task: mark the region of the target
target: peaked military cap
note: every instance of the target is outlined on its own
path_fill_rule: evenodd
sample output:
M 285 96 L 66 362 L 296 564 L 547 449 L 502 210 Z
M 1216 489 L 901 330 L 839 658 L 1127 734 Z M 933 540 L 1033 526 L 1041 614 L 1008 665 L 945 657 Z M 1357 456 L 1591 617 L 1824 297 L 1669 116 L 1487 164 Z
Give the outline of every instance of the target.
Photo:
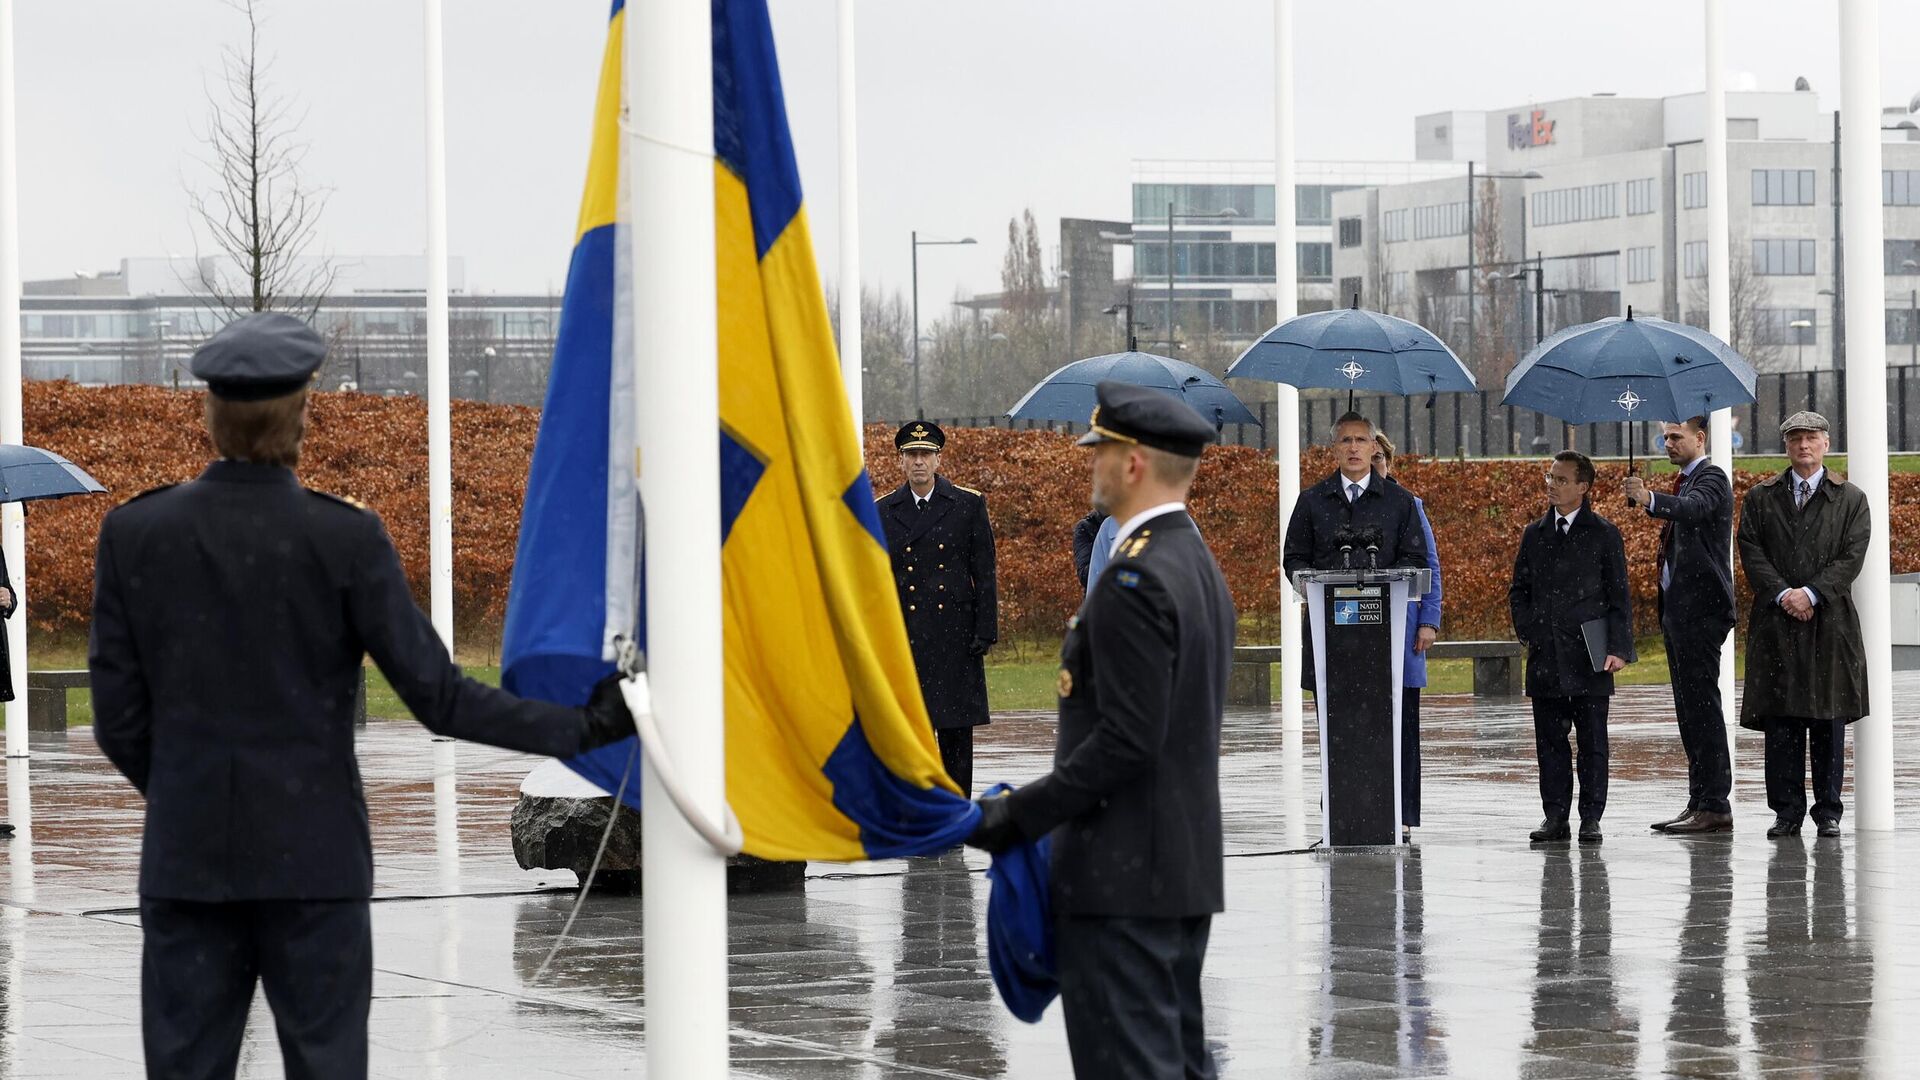
M 1829 421 L 1820 413 L 1808 410 L 1803 410 L 1790 415 L 1780 426 L 1780 433 L 1783 437 L 1795 431 L 1814 431 L 1825 432 L 1829 430 Z
M 258 401 L 292 394 L 308 384 L 322 363 L 327 348 L 323 339 L 303 320 L 283 313 L 261 312 L 241 317 L 219 330 L 194 352 L 190 366 L 192 374 L 205 382 L 216 397 L 238 401 Z
M 946 438 L 943 431 L 936 425 L 925 421 L 913 421 L 901 426 L 896 433 L 895 440 L 896 448 L 901 451 L 914 450 L 925 450 L 938 452 L 943 449 Z
M 1113 441 L 1143 445 L 1181 456 L 1198 458 L 1217 438 L 1216 430 L 1200 414 L 1178 397 L 1163 390 L 1105 379 L 1096 386 L 1097 405 L 1089 422 L 1091 430 L 1077 442 L 1084 446 Z

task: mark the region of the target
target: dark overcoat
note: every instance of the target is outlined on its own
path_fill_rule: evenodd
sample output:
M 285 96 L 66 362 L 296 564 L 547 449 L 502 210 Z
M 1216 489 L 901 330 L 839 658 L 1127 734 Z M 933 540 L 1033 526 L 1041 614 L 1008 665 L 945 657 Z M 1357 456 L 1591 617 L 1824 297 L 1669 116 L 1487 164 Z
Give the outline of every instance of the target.
M 1647 514 L 1662 520 L 1662 550 L 1670 568 L 1670 585 L 1659 593 L 1660 615 L 1664 630 L 1691 634 L 1711 634 L 1713 641 L 1721 641 L 1737 622 L 1731 565 L 1733 526 L 1733 491 L 1725 471 L 1703 460 L 1688 479 L 1676 478 L 1676 492 L 1654 492 Z
M 1010 817 L 1028 838 L 1051 834 L 1051 893 L 1056 915 L 1175 918 L 1209 915 L 1223 909 L 1223 848 L 1219 775 L 1220 731 L 1236 626 L 1235 608 L 1222 574 L 1189 514 L 1179 510 L 1151 518 L 1125 540 L 1071 620 L 1062 649 L 1055 758 L 1052 773 L 1010 794 Z
M 366 900 L 373 886 L 369 823 L 354 746 L 355 694 L 365 655 L 371 655 L 412 713 L 436 733 L 562 758 L 580 752 L 588 730 L 581 710 L 519 699 L 462 675 L 413 595 L 379 516 L 361 507 L 305 488 L 287 468 L 221 460 L 196 480 L 136 497 L 106 515 L 98 539 L 89 657 L 96 740 L 105 755 L 147 799 L 138 892 L 144 898 L 216 903 L 261 900 Z
M 1413 496 L 1398 483 L 1374 474 L 1358 500 L 1347 500 L 1343 475 L 1337 471 L 1301 493 L 1287 527 L 1282 555 L 1284 578 L 1290 584 L 1296 571 L 1313 569 L 1330 570 L 1342 568 L 1342 554 L 1335 535 L 1341 527 L 1379 528 L 1382 541 L 1376 557 L 1378 567 L 1428 568 L 1428 554 L 1420 510 Z M 1310 646 L 1301 672 L 1301 689 L 1316 691 L 1316 673 Z M 1303 642 L 1313 641 L 1307 606 L 1302 604 Z M 1352 552 L 1352 567 L 1363 568 L 1368 564 L 1365 550 Z
M 1740 723 L 1759 730 L 1768 716 L 1853 721 L 1868 712 L 1868 687 L 1863 638 L 1851 588 L 1863 566 L 1873 524 L 1865 494 L 1829 470 L 1802 510 L 1794 506 L 1790 471 L 1755 484 L 1745 496 L 1738 536 L 1742 566 L 1754 596 L 1748 631 L 1746 671 Z M 1818 596 L 1812 621 L 1799 622 L 1776 602 L 1783 589 L 1811 587 Z
M 1583 504 L 1563 539 L 1557 529 L 1557 515 L 1551 510 L 1525 528 L 1517 554 L 1509 590 L 1510 612 L 1517 639 L 1527 646 L 1526 693 L 1530 697 L 1610 696 L 1614 690 L 1614 675 L 1594 671 L 1581 626 L 1592 619 L 1606 619 L 1607 652 L 1631 663 L 1636 657 L 1632 633 L 1632 612 L 1624 543 L 1618 527 Z
M 0 588 L 5 588 L 9 595 L 7 604 L 0 605 L 0 702 L 13 701 L 16 695 L 11 679 L 10 646 L 4 621 L 12 617 L 18 605 L 18 597 L 14 594 L 4 556 L 0 554 Z
M 925 703 L 935 730 L 985 725 L 990 719 L 984 670 L 984 653 L 997 639 L 997 598 L 994 539 L 983 495 L 937 476 L 927 508 L 917 511 L 911 491 L 905 484 L 878 500 L 898 593 Z

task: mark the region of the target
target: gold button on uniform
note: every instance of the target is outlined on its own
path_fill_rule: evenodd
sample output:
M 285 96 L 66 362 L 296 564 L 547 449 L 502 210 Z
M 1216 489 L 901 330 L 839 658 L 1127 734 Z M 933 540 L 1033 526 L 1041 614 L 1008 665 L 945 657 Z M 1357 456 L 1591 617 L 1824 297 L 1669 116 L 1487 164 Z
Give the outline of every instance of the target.
M 911 612 L 917 610 L 916 606 L 910 604 L 908 610 Z
M 909 585 L 909 591 L 912 592 L 916 591 L 916 586 Z

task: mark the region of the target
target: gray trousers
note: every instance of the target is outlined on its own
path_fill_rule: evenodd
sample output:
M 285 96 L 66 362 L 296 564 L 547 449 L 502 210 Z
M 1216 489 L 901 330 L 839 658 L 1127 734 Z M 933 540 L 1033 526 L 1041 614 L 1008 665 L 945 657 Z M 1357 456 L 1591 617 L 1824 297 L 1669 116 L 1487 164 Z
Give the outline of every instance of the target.
M 1216 1080 L 1215 1065 L 1205 1040 L 1200 975 L 1209 937 L 1211 916 L 1166 919 L 1062 916 L 1057 922 L 1056 955 L 1065 1023 L 1077 1080 Z

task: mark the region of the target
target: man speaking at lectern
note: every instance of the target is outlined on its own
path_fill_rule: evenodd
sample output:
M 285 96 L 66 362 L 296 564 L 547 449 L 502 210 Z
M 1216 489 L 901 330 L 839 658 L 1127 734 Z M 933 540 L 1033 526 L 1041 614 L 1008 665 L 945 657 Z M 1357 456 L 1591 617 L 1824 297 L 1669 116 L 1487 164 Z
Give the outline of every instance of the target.
M 1339 418 L 1332 431 L 1332 446 L 1339 470 L 1302 493 L 1289 522 L 1283 550 L 1283 569 L 1287 582 L 1300 570 L 1332 570 L 1372 566 L 1423 569 L 1428 566 L 1425 538 L 1413 498 L 1406 490 L 1379 477 L 1372 470 L 1372 458 L 1377 448 L 1375 424 L 1357 413 L 1349 412 Z M 1362 546 L 1343 552 L 1352 534 L 1379 530 L 1378 550 L 1370 553 Z M 1314 664 L 1303 664 L 1302 689 L 1314 690 Z

